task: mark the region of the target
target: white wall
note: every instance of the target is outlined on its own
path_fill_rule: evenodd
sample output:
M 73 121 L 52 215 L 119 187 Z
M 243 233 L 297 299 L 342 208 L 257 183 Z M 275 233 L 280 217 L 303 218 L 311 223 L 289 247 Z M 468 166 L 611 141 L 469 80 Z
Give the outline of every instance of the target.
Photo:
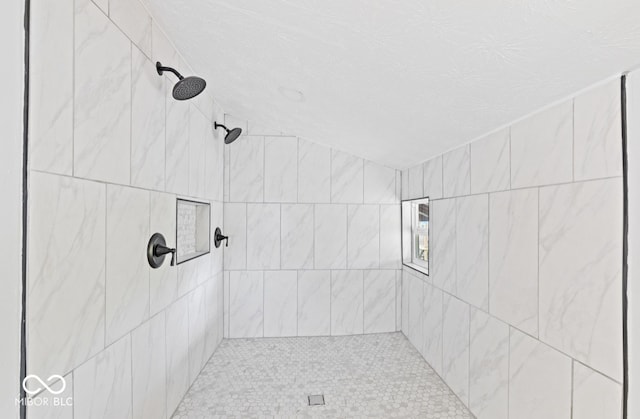
M 570 418 L 621 418 L 623 370 L 622 319 L 622 227 L 623 213 L 620 80 L 616 78 L 481 139 L 403 172 L 403 192 L 404 198 L 431 197 L 431 252 L 430 277 L 405 268 L 403 276 L 403 331 L 425 358 L 479 419 Z
M 229 247 L 225 249 L 225 269 L 226 337 L 248 337 L 341 335 L 397 331 L 399 327 L 396 291 L 400 276 L 400 172 L 381 166 L 352 155 L 291 136 L 266 131 L 228 116 L 228 126 L 242 126 L 248 134 L 226 148 L 225 185 L 225 233 L 230 236 Z
M 640 399 L 636 396 L 640 391 L 640 339 L 640 205 L 640 71 L 634 71 L 627 76 L 627 115 L 628 137 L 628 193 L 629 215 L 628 293 L 629 303 L 628 321 L 629 345 L 628 351 L 629 355 L 629 379 L 628 418 L 640 417 Z
M 170 247 L 176 244 L 176 196 L 211 203 L 212 230 L 222 224 L 223 141 L 213 130 L 213 120 L 224 115 L 212 96 L 216 80 L 209 80 L 209 88 L 196 99 L 179 103 L 170 96 L 176 78 L 171 74 L 159 77 L 154 66 L 157 59 L 187 75 L 194 74 L 138 0 L 32 0 L 30 142 L 28 289 L 28 373 L 47 377 L 57 373 L 67 378 L 66 396 L 73 396 L 73 407 L 28 408 L 28 418 L 59 417 L 168 418 L 222 339 L 222 249 L 172 268 L 168 258 L 160 269 L 152 270 L 146 259 L 146 246 L 153 232 L 163 233 Z
M 0 78 L 6 83 L 0 102 L 0 131 L 2 135 L 2 151 L 0 155 L 0 171 L 2 178 L 0 185 L 0 194 L 2 201 L 0 208 L 0 254 L 2 258 L 0 265 L 0 335 L 0 417 L 13 418 L 17 417 L 19 412 L 13 401 L 19 395 L 20 383 L 19 374 L 20 352 L 20 323 L 22 270 L 21 266 L 22 244 L 22 163 L 23 133 L 24 53 L 24 1 L 16 0 L 3 5 L 3 11 L 0 15 L 0 53 L 5 62 L 0 68 Z

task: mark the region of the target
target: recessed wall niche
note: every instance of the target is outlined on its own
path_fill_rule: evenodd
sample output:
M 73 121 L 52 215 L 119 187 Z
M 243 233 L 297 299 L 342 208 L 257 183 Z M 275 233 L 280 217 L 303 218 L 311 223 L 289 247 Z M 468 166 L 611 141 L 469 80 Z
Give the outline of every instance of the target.
M 194 201 L 181 199 L 177 199 L 176 223 L 177 265 L 207 254 L 210 252 L 210 204 Z

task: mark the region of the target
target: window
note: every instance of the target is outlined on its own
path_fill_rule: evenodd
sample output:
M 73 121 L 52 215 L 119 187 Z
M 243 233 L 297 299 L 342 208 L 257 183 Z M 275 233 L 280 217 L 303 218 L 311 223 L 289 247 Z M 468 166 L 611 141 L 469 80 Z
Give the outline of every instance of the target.
M 403 223 L 403 263 L 411 268 L 416 269 L 426 274 L 429 272 L 429 198 L 416 199 L 418 200 L 403 201 L 402 205 Z

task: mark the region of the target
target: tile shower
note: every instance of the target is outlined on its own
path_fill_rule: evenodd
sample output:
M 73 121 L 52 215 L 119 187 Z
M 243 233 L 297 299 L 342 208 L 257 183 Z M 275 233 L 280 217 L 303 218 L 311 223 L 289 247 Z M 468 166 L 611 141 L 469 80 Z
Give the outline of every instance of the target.
M 621 270 L 622 181 L 619 80 L 612 80 L 481 139 L 401 172 L 292 135 L 266 130 L 224 113 L 210 89 L 189 103 L 171 99 L 172 80 L 155 72 L 156 60 L 193 72 L 140 2 L 123 0 L 32 0 L 28 256 L 27 365 L 29 374 L 64 376 L 73 405 L 58 409 L 28 408 L 28 417 L 170 418 L 192 384 L 215 375 L 216 356 L 252 342 L 259 347 L 262 338 L 315 336 L 335 343 L 336 336 L 402 332 L 412 345 L 399 335 L 344 337 L 364 347 L 376 339 L 424 368 L 425 380 L 452 397 L 444 399 L 464 418 L 459 401 L 478 418 L 619 418 L 622 392 Z M 160 232 L 175 246 L 177 197 L 211 204 L 211 236 L 218 225 L 229 237 L 229 246 L 175 267 L 149 268 L 143 251 L 151 234 Z M 402 266 L 400 200 L 429 196 L 431 204 L 430 277 Z M 226 147 L 213 121 L 241 127 L 247 135 Z M 225 341 L 216 353 L 224 338 L 260 338 L 254 341 Z

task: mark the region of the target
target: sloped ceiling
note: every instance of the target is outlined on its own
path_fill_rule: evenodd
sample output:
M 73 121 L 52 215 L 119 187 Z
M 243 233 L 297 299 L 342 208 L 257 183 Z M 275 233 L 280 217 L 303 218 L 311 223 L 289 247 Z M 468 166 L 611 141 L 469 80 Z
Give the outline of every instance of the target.
M 325 144 L 395 168 L 404 168 L 451 149 L 599 81 L 640 64 L 640 0 L 488 0 L 482 1 L 430 0 L 145 0 L 150 10 L 197 73 L 208 80 L 213 93 L 228 113 L 258 124 Z

